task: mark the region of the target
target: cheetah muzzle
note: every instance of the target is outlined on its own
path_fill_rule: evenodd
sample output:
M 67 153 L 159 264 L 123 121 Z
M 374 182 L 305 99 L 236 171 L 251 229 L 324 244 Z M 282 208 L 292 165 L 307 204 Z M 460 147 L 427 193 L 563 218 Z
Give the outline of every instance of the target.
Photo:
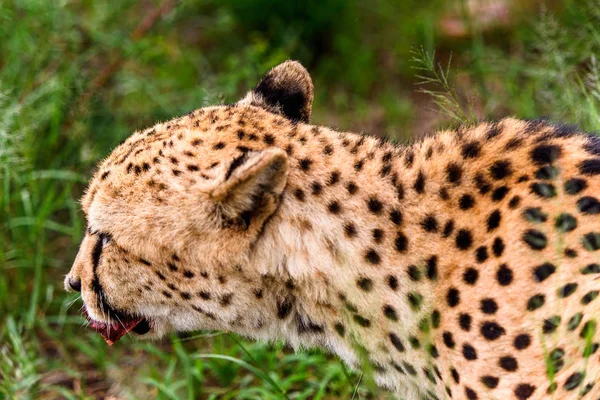
M 100 164 L 81 202 L 89 226 L 64 287 L 80 292 L 89 324 L 110 344 L 131 333 L 154 339 L 174 331 L 223 330 L 262 340 L 284 340 L 295 348 L 320 347 L 336 354 L 354 369 L 369 364 L 378 384 L 404 399 L 597 399 L 600 395 L 600 338 L 596 323 L 600 312 L 600 139 L 572 128 L 541 121 L 523 121 L 511 118 L 442 132 L 403 147 L 378 139 L 310 124 L 314 84 L 300 63 L 288 61 L 272 69 L 243 99 L 234 104 L 203 108 L 132 135 Z

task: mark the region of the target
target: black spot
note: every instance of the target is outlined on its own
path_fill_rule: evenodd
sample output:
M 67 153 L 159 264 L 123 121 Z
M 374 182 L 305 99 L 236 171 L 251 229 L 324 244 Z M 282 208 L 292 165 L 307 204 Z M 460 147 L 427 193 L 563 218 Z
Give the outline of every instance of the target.
M 581 269 L 581 273 L 585 275 L 590 274 L 595 274 L 600 273 L 600 265 L 598 264 L 593 263 L 586 266 Z
M 309 171 L 313 162 L 310 158 L 304 158 L 299 160 L 299 165 L 302 170 L 306 172 Z
M 497 180 L 503 179 L 512 174 L 512 169 L 509 162 L 505 160 L 501 160 L 495 162 L 490 168 L 490 172 L 493 178 Z
M 462 329 L 466 331 L 469 331 L 471 327 L 471 323 L 472 319 L 470 315 L 468 314 L 464 314 L 464 313 L 459 315 L 459 325 L 461 328 Z
M 341 205 L 336 201 L 331 201 L 333 202 L 329 203 L 328 208 L 329 212 L 333 214 L 339 214 L 341 211 Z
M 460 229 L 462 230 L 459 230 L 456 236 L 456 247 L 461 250 L 466 250 L 470 248 L 472 244 L 472 235 L 470 231 L 465 229 Z
M 513 344 L 514 346 L 517 350 L 523 350 L 529 347 L 531 343 L 531 338 L 529 334 L 520 334 L 515 337 Z
M 353 223 L 349 222 L 344 225 L 344 232 L 347 237 L 352 238 L 350 237 L 354 237 L 357 235 L 357 231 L 355 226 Z
M 227 145 L 223 142 L 217 142 L 213 147 L 214 150 L 218 150 L 222 149 Z
M 516 371 L 518 369 L 518 365 L 517 361 L 514 357 L 510 356 L 504 356 L 499 359 L 499 366 L 503 369 L 510 372 Z
M 465 143 L 462 147 L 462 154 L 463 158 L 467 159 L 468 158 L 475 158 L 479 156 L 481 151 L 481 146 L 476 142 L 472 141 Z
M 417 372 L 414 367 L 410 364 L 406 362 L 403 362 L 404 367 L 407 373 L 411 375 L 412 376 L 416 376 L 417 374 Z
M 466 283 L 470 285 L 474 285 L 476 282 L 479 276 L 479 274 L 477 270 L 473 268 L 468 268 L 463 274 L 463 279 Z
M 545 263 L 535 268 L 534 273 L 534 275 L 537 281 L 540 282 L 544 281 L 546 279 L 552 274 L 556 271 L 556 267 L 553 264 L 549 263 Z
M 480 246 L 482 247 L 478 247 L 476 251 L 476 259 L 478 263 L 482 263 L 486 261 L 488 258 L 488 252 L 486 247 L 484 246 Z
M 390 211 L 390 220 L 396 225 L 401 225 L 402 221 L 402 215 L 400 211 L 396 209 L 394 209 Z
M 489 232 L 499 227 L 501 219 L 501 214 L 499 210 L 495 210 L 488 216 L 487 223 L 487 231 Z
M 519 196 L 514 196 L 509 202 L 508 206 L 510 207 L 508 208 L 514 209 L 518 207 L 520 203 L 520 199 L 521 200 Z
M 286 298 L 281 301 L 277 301 L 277 315 L 279 319 L 283 319 L 287 318 L 290 314 L 293 306 L 292 302 L 290 298 Z
M 344 337 L 345 335 L 345 328 L 343 324 L 338 322 L 334 324 L 334 328 L 336 332 L 337 332 L 339 336 Z
M 577 251 L 573 249 L 569 248 L 565 248 L 564 253 L 564 255 L 568 258 L 576 258 L 577 256 Z
M 565 390 L 569 391 L 573 390 L 579 386 L 582 382 L 586 374 L 578 372 L 569 376 L 565 382 L 564 387 Z
M 584 196 L 577 201 L 577 206 L 580 212 L 590 215 L 600 214 L 600 202 L 596 198 L 589 196 Z
M 459 208 L 462 210 L 466 210 L 470 209 L 474 206 L 475 202 L 474 198 L 470 195 L 466 194 L 462 196 L 461 196 L 459 200 Z
M 590 291 L 583 296 L 581 300 L 581 304 L 584 305 L 586 305 L 590 303 L 597 298 L 600 292 L 597 290 L 592 290 L 594 291 Z
M 600 158 L 594 158 L 596 159 L 591 159 L 585 160 L 579 163 L 578 167 L 581 174 L 586 175 L 596 175 L 600 174 Z
M 449 200 L 450 196 L 447 188 L 446 187 L 442 187 L 439 192 L 439 195 L 442 200 Z
M 498 282 L 501 286 L 506 286 L 510 284 L 512 282 L 513 278 L 513 272 L 506 264 L 502 264 L 498 269 L 496 273 L 496 277 Z
M 422 228 L 427 232 L 437 232 L 438 228 L 438 224 L 437 220 L 434 216 L 430 215 L 429 215 L 425 217 L 421 223 Z
M 326 144 L 328 145 L 325 145 L 322 152 L 326 155 L 331 155 L 333 152 L 333 146 L 330 144 Z
M 368 207 L 369 211 L 375 214 L 380 214 L 383 208 L 383 204 L 377 199 L 375 197 L 371 197 L 367 202 Z
M 477 359 L 477 353 L 474 347 L 469 344 L 465 343 L 462 348 L 462 352 L 465 359 L 472 361 Z
M 425 177 L 422 171 L 421 170 L 418 174 L 417 179 L 416 179 L 413 187 L 416 192 L 421 194 L 424 193 L 425 181 Z
M 492 192 L 492 200 L 498 202 L 496 201 L 501 201 L 506 196 L 510 189 L 506 186 L 502 186 L 497 188 Z
M 350 195 L 355 194 L 358 189 L 357 185 L 353 182 L 348 182 L 346 186 L 347 191 L 348 191 Z
M 514 393 L 518 400 L 525 400 L 531 397 L 537 388 L 533 385 L 521 383 L 515 388 Z
M 528 208 L 523 211 L 523 215 L 527 221 L 537 223 L 542 223 L 547 221 L 548 215 L 542 211 L 540 207 L 534 207 L 536 208 L 531 207 L 533 208 Z
M 318 196 L 316 195 L 320 195 L 322 192 L 322 184 L 316 181 L 314 182 L 313 182 L 311 186 L 312 190 L 312 194 Z
M 446 299 L 447 303 L 450 307 L 455 307 L 459 304 L 460 300 L 460 292 L 455 288 L 450 288 L 447 293 Z
M 444 344 L 449 348 L 452 349 L 454 348 L 456 344 L 453 338 L 453 336 L 451 332 L 445 331 L 442 336 Z
M 527 303 L 527 310 L 529 311 L 533 311 L 538 309 L 544 305 L 545 303 L 545 295 L 541 294 L 538 294 L 531 297 L 530 298 Z
M 491 186 L 491 185 L 480 172 L 475 177 L 475 182 L 476 186 L 481 194 L 484 195 L 490 191 L 492 187 Z
M 585 249 L 589 251 L 595 251 L 599 249 L 600 249 L 600 233 L 593 232 L 589 232 L 582 237 L 582 244 Z
M 552 333 L 557 329 L 559 325 L 561 320 L 561 316 L 552 316 L 552 317 L 545 319 L 542 326 L 542 330 L 544 334 L 548 334 Z
M 363 317 L 357 314 L 355 314 L 353 318 L 355 322 L 361 326 L 366 328 L 370 327 L 371 323 L 370 320 Z
M 456 384 L 457 382 L 457 385 L 460 381 L 460 377 L 458 373 L 455 368 L 451 368 L 450 370 L 451 374 L 452 377 Z
M 581 322 L 583 318 L 583 314 L 581 312 L 577 313 L 571 317 L 567 324 L 567 328 L 570 332 L 574 330 L 578 327 Z
M 556 218 L 555 222 L 555 226 L 559 232 L 569 232 L 573 230 L 577 227 L 577 222 L 576 218 L 571 215 L 567 213 L 562 213 Z
M 505 248 L 504 242 L 501 238 L 497 237 L 498 238 L 495 238 L 492 246 L 492 250 L 494 254 L 496 257 L 500 257 L 502 255 Z
M 437 280 L 438 275 L 437 268 L 437 263 L 438 259 L 435 255 L 430 257 L 427 261 L 427 278 L 433 281 Z
M 204 300 L 210 300 L 211 296 L 210 292 L 202 291 L 200 293 L 199 291 L 199 296 Z
M 447 179 L 449 183 L 455 184 L 459 184 L 462 177 L 462 172 L 463 174 L 462 168 L 459 164 L 455 163 L 449 163 L 447 167 L 446 168 Z
M 481 383 L 488 388 L 493 389 L 497 387 L 499 382 L 499 378 L 498 377 L 490 376 L 484 376 L 480 378 Z
M 495 322 L 489 321 L 482 324 L 480 330 L 481 335 L 486 339 L 491 341 L 496 340 L 501 336 L 507 334 L 504 328 Z
M 365 254 L 365 259 L 370 263 L 376 265 L 380 264 L 381 260 L 381 259 L 378 253 L 373 249 L 368 249 L 366 253 Z
M 408 338 L 409 343 L 413 349 L 417 349 L 420 348 L 420 342 L 418 338 L 414 336 L 409 336 L 409 340 Z
M 361 171 L 363 167 L 364 163 L 364 160 L 361 159 L 361 160 L 356 161 L 354 165 L 354 169 L 357 171 Z
M 374 243 L 381 243 L 384 237 L 384 231 L 378 228 L 374 229 L 372 231 L 373 240 L 376 242 Z
M 480 308 L 483 313 L 488 314 L 493 314 L 497 312 L 498 308 L 496 301 L 490 298 L 486 298 L 482 300 L 481 299 L 481 303 Z
M 397 321 L 398 319 L 395 309 L 391 306 L 389 305 L 385 305 L 383 309 L 384 315 L 389 319 L 393 321 Z
M 547 165 L 540 168 L 536 171 L 535 176 L 537 179 L 546 180 L 550 180 L 556 178 L 559 174 L 559 170 L 556 166 Z
M 141 263 L 147 266 L 152 266 L 152 264 L 148 261 L 142 258 L 139 259 L 140 263 Z
M 419 269 L 414 265 L 410 265 L 408 268 L 408 272 L 409 278 L 413 281 L 419 281 L 421 278 L 421 273 Z
M 410 305 L 413 310 L 419 310 L 421 306 L 423 298 L 419 293 L 415 292 L 411 292 L 407 294 L 407 299 Z
M 183 276 L 188 279 L 194 278 L 195 274 L 192 271 L 188 270 L 184 270 L 183 272 Z
M 394 347 L 400 352 L 404 352 L 405 350 L 405 348 L 401 340 L 396 334 L 392 333 L 390 333 L 389 336 L 389 338 Z
M 538 146 L 531 150 L 530 155 L 533 162 L 538 165 L 550 164 L 557 160 L 561 153 L 561 148 L 556 145 L 549 145 L 543 144 Z
M 465 387 L 465 393 L 467 397 L 468 400 L 478 400 L 478 397 L 476 392 L 472 389 L 468 387 Z
M 449 237 L 452 233 L 454 229 L 454 221 L 452 220 L 448 220 L 450 221 L 447 221 L 443 229 L 443 237 Z
M 304 201 L 305 199 L 305 194 L 303 190 L 299 188 L 296 188 L 294 192 L 294 196 L 300 201 Z
M 525 231 L 522 237 L 522 239 L 531 249 L 536 250 L 541 250 L 545 248 L 547 244 L 547 239 L 545 235 L 541 232 L 533 229 L 528 229 L 530 230 Z
M 555 186 L 553 184 L 538 182 L 534 182 L 530 187 L 532 192 L 542 198 L 551 198 L 555 197 L 557 193 L 556 190 Z
M 362 277 L 364 278 L 359 278 L 356 283 L 358 287 L 365 291 L 371 291 L 373 287 L 373 282 L 371 279 Z
M 584 179 L 576 178 L 571 178 L 564 183 L 564 191 L 570 195 L 575 195 L 587 188 L 587 183 Z
M 387 278 L 387 282 L 389 287 L 393 290 L 397 290 L 398 288 L 398 280 L 395 276 L 391 275 L 390 274 Z
M 439 327 L 441 320 L 441 315 L 439 311 L 440 310 L 435 309 L 432 313 L 431 315 L 431 319 L 432 327 L 435 329 L 439 328 Z
M 400 232 L 398 232 L 394 242 L 396 250 L 402 253 L 407 251 L 408 246 L 408 239 L 404 233 Z
M 558 297 L 565 298 L 569 296 L 575 292 L 579 284 L 575 283 L 568 283 L 562 287 L 557 290 L 557 293 Z
M 327 182 L 328 185 L 334 185 L 339 182 L 340 178 L 340 172 L 336 170 L 332 172 Z

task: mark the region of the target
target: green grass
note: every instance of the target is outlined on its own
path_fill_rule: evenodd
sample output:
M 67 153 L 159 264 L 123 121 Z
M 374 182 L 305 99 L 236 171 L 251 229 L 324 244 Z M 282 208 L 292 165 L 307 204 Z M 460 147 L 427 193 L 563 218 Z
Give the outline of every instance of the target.
M 547 116 L 559 121 L 577 124 L 585 130 L 600 131 L 600 62 L 594 55 L 600 54 L 600 2 L 596 0 L 551 2 L 548 12 L 530 7 L 507 28 L 491 29 L 478 26 L 477 18 L 465 17 L 469 33 L 460 40 L 440 32 L 439 20 L 453 8 L 446 2 L 376 0 L 368 3 L 337 0 L 312 0 L 299 7 L 275 0 L 182 1 L 167 10 L 141 36 L 131 36 L 150 8 L 162 3 L 23 0 L 0 2 L 0 142 L 0 399 L 91 399 L 110 393 L 123 398 L 194 399 L 284 399 L 383 398 L 367 374 L 352 373 L 338 360 L 317 350 L 294 353 L 280 344 L 251 343 L 221 332 L 172 337 L 155 343 L 124 340 L 108 349 L 99 336 L 85 328 L 77 296 L 64 294 L 61 281 L 70 268 L 85 226 L 78 200 L 95 164 L 133 131 L 205 105 L 233 101 L 257 81 L 264 71 L 287 58 L 298 58 L 311 70 L 316 88 L 314 122 L 349 130 L 364 131 L 402 141 L 411 139 L 411 133 L 442 126 L 510 115 L 528 118 Z M 425 109 L 434 108 L 434 126 Z M 465 3 L 458 1 L 454 10 L 460 14 Z

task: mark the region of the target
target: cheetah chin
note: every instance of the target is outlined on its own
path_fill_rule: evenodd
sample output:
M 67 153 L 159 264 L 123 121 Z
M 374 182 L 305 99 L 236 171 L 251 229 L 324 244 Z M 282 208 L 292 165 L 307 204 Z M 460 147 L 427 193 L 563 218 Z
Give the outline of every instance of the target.
M 81 201 L 88 227 L 71 271 L 65 279 L 66 290 L 80 291 L 89 325 L 111 344 L 127 333 L 153 339 L 175 331 L 222 330 L 261 340 L 282 340 L 296 348 L 319 347 L 337 355 L 353 368 L 371 370 L 378 384 L 403 399 L 598 399 L 600 395 L 600 333 L 597 328 L 600 306 L 600 138 L 543 120 L 525 121 L 512 118 L 439 132 L 404 147 L 372 137 L 310 124 L 314 84 L 304 67 L 290 60 L 272 69 L 244 98 L 234 104 L 205 107 L 133 134 L 100 164 Z

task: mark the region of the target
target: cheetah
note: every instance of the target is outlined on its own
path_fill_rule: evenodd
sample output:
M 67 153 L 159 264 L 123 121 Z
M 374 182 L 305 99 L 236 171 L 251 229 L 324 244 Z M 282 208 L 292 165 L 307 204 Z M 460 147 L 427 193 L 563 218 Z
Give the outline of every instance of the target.
M 336 354 L 353 368 L 370 367 L 378 384 L 402 399 L 598 399 L 600 395 L 600 334 L 597 328 L 600 303 L 600 138 L 542 120 L 524 121 L 513 118 L 440 132 L 405 147 L 372 137 L 309 124 L 314 86 L 308 73 L 298 62 L 288 61 L 270 70 L 252 91 L 235 104 L 206 107 L 133 134 L 100 164 L 81 202 L 88 226 L 73 266 L 64 283 L 67 290 L 80 291 L 89 324 L 111 344 L 127 333 L 155 339 L 173 331 L 222 330 L 265 341 L 282 340 L 296 348 L 319 347 Z

